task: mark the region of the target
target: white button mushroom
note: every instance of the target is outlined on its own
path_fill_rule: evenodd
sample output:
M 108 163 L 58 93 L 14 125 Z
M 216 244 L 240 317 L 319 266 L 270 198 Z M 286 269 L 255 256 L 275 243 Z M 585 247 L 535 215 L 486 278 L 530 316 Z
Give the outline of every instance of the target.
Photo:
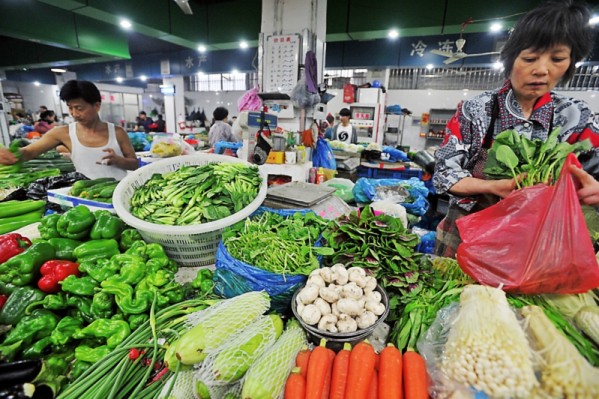
M 331 314 L 332 314 L 338 317 L 340 314 L 340 313 L 337 308 L 337 303 L 333 303 L 331 306 Z
M 331 283 L 333 280 L 333 274 L 330 267 L 325 267 L 320 269 L 320 275 L 326 283 Z
M 347 314 L 341 314 L 338 319 L 337 323 L 337 327 L 340 333 L 345 333 L 353 332 L 357 331 L 358 325 L 357 327 L 357 322 L 352 317 Z
M 315 304 L 320 310 L 322 317 L 331 313 L 331 307 L 328 302 L 323 299 L 324 298 L 318 297 L 314 302 L 314 306 Z
M 335 276 L 335 282 L 339 285 L 343 285 L 347 284 L 349 277 L 347 270 L 343 264 L 339 263 L 332 266 L 331 269 Z
M 371 301 L 367 301 L 365 305 L 366 310 L 371 312 L 378 316 L 382 315 L 386 309 L 384 304 L 383 304 L 379 302 Z
M 319 275 L 313 275 L 315 276 L 310 276 L 307 281 L 307 284 L 314 284 L 320 287 L 322 287 L 326 286 L 326 284 L 322 277 Z
M 321 314 L 319 309 L 316 305 L 312 304 L 310 304 L 305 306 L 300 316 L 305 323 L 310 325 L 314 325 L 318 323 L 319 322 L 321 318 Z
M 318 297 L 319 293 L 319 289 L 320 287 L 315 284 L 308 284 L 299 292 L 298 297 L 299 297 L 301 302 L 305 305 L 310 304 Z
M 335 288 L 333 287 L 321 287 L 318 292 L 321 298 L 330 303 L 332 303 L 336 302 L 339 298 L 339 294 Z
M 328 314 L 328 315 L 323 316 L 318 324 L 318 329 L 323 331 L 336 332 L 339 330 L 336 326 L 337 321 L 337 317 L 336 316 L 332 314 Z
M 362 311 L 357 301 L 353 299 L 347 298 L 341 298 L 337 303 L 337 308 L 340 313 L 345 314 L 352 316 L 358 316 Z
M 365 293 L 365 294 L 364 298 L 368 301 L 381 302 L 382 298 L 381 294 L 377 291 L 370 291 L 372 292 Z
M 316 268 L 318 269 L 314 269 L 309 275 L 309 277 L 318 276 L 320 276 L 321 270 L 320 268 Z
M 348 272 L 348 278 L 350 282 L 354 282 L 355 283 L 360 287 L 364 287 L 366 284 L 366 273 L 364 269 L 360 267 L 352 267 L 347 270 Z
M 349 298 L 358 300 L 359 299 L 363 296 L 363 292 L 362 288 L 358 287 L 355 282 L 351 282 L 343 286 L 341 294 L 341 297 L 345 298 Z
M 365 292 L 371 292 L 375 290 L 377 285 L 377 283 L 376 279 L 372 276 L 368 276 L 364 279 L 366 279 L 365 285 L 363 287 Z
M 365 311 L 359 316 L 356 319 L 358 327 L 361 329 L 365 329 L 371 326 L 376 322 L 377 318 L 375 314 L 369 311 Z

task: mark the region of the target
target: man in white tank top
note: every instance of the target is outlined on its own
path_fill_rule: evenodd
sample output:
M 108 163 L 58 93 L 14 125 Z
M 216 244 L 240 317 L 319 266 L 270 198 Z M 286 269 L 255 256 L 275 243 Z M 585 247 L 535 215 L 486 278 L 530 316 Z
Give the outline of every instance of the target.
M 138 161 L 134 150 L 127 134 L 121 127 L 117 127 L 100 119 L 101 96 L 99 90 L 92 82 L 71 80 L 62 87 L 60 93 L 60 99 L 66 103 L 75 122 L 68 125 L 56 127 L 49 131 L 37 141 L 21 148 L 21 159 L 25 161 L 29 160 L 60 145 L 64 145 L 71 152 L 71 158 L 77 171 L 92 179 L 103 177 L 113 177 L 118 180 L 122 179 L 126 174 L 126 170 L 135 170 L 138 166 Z M 16 163 L 17 159 L 11 152 L 4 148 L 0 148 L 0 164 L 8 165 Z

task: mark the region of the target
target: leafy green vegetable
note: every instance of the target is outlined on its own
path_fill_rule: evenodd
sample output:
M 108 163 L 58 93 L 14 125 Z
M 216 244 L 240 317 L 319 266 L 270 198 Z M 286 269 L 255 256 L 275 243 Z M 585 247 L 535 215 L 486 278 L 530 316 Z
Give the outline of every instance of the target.
M 560 128 L 555 128 L 545 141 L 538 139 L 529 140 L 514 130 L 506 130 L 497 136 L 489 152 L 487 162 L 484 169 L 485 175 L 491 179 L 500 179 L 513 178 L 525 173 L 523 179 L 519 182 L 519 186 L 531 186 L 539 183 L 554 184 L 559 176 L 564 161 L 568 154 L 581 152 L 592 148 L 590 142 L 586 140 L 572 144 L 565 142 L 558 143 Z

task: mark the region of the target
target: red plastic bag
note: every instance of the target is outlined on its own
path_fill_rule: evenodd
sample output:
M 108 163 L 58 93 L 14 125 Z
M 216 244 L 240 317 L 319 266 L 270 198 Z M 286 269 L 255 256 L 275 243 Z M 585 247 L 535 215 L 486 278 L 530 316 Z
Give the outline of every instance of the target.
M 517 190 L 498 203 L 484 210 L 458 219 L 457 226 L 463 241 L 458 248 L 456 257 L 463 271 L 481 284 L 493 286 L 503 285 L 504 291 L 528 294 L 555 293 L 582 293 L 599 286 L 599 268 L 577 195 L 575 183 L 568 168 L 572 163 L 581 166 L 572 153 L 564 164 L 558 181 L 554 187 L 541 184 Z

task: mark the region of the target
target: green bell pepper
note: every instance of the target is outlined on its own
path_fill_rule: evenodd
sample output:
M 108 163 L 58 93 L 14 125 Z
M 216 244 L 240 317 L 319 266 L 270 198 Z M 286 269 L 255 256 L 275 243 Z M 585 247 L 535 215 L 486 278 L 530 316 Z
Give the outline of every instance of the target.
M 78 339 L 93 337 L 106 339 L 106 346 L 111 349 L 115 348 L 117 346 L 127 337 L 132 333 L 128 323 L 126 321 L 106 319 L 97 319 L 86 327 L 78 330 L 73 334 L 73 338 Z
M 61 215 L 57 222 L 56 227 L 62 237 L 79 240 L 88 237 L 91 229 L 95 221 L 95 216 L 86 206 L 78 205 L 68 210 L 68 211 Z
M 82 361 L 92 363 L 96 363 L 111 352 L 111 349 L 104 345 L 93 348 L 87 345 L 80 345 L 75 348 L 75 357 L 78 361 Z
M 94 212 L 96 220 L 91 230 L 90 235 L 90 239 L 116 239 L 119 237 L 125 226 L 124 222 L 118 217 L 107 211 L 102 210 Z
M 75 381 L 77 379 L 88 369 L 92 366 L 92 363 L 81 360 L 76 360 L 73 364 L 71 369 L 68 375 L 68 379 L 71 381 Z
M 146 265 L 142 258 L 136 255 L 128 254 L 116 254 L 109 261 L 119 265 L 120 265 L 120 272 L 108 278 L 109 281 L 120 282 L 133 285 L 139 283 L 144 276 L 146 271 Z
M 120 265 L 116 262 L 113 262 L 108 259 L 99 259 L 96 261 L 84 261 L 80 263 L 79 268 L 80 271 L 87 274 L 99 283 L 118 273 L 120 269 Z
M 0 346 L 0 362 L 9 362 L 13 360 L 20 351 L 24 341 L 16 341 L 15 343 L 9 344 L 5 344 Z
M 209 269 L 205 268 L 201 268 L 203 269 L 198 270 L 197 274 L 195 278 L 191 283 L 194 288 L 197 289 L 201 290 L 202 292 L 206 292 L 202 287 L 202 283 L 206 281 L 209 281 L 209 287 L 212 287 L 213 279 L 213 272 Z M 204 283 L 204 288 L 208 287 L 208 283 Z
M 121 251 L 127 251 L 135 241 L 140 240 L 144 241 L 141 235 L 136 229 L 131 228 L 127 228 L 121 232 L 120 241 L 119 243 Z
M 44 385 L 48 386 L 51 390 L 53 395 L 52 397 L 56 397 L 58 393 L 67 382 L 67 371 L 74 354 L 70 352 L 65 352 L 67 353 L 53 354 L 42 360 L 42 370 L 32 382 L 37 387 Z
M 24 344 L 28 344 L 35 339 L 39 339 L 49 335 L 56 326 L 58 322 L 58 316 L 49 310 L 41 309 L 36 309 L 29 315 L 25 315 L 8 333 L 3 343 L 5 345 L 13 344 L 18 341 L 22 341 Z
M 10 284 L 10 283 L 7 284 L 3 282 L 0 282 L 0 295 L 9 295 L 13 293 L 17 288 L 14 284 Z
M 55 249 L 55 259 L 66 260 L 72 261 L 77 260 L 73 254 L 74 249 L 81 245 L 82 243 L 81 241 L 60 237 L 55 237 L 47 240 Z
M 161 288 L 159 292 L 160 294 L 165 296 L 169 299 L 169 303 L 174 304 L 183 301 L 184 297 L 184 287 L 173 280 L 172 282 Z
M 50 336 L 46 336 L 24 350 L 21 356 L 24 359 L 38 359 L 48 354 L 48 349 L 52 346 L 52 341 Z
M 128 319 L 127 320 L 132 331 L 136 330 L 138 328 L 149 319 L 149 315 L 146 313 L 141 313 L 143 314 L 139 314 L 129 315 Z
M 120 253 L 119 252 L 118 242 L 113 239 L 101 239 L 97 240 L 92 240 L 82 244 L 73 250 L 73 254 L 79 263 L 87 261 L 96 261 L 99 259 L 109 259 L 113 256 Z
M 66 294 L 62 292 L 58 292 L 60 293 L 47 295 L 41 300 L 36 301 L 29 304 L 26 309 L 26 313 L 30 314 L 34 308 L 41 306 L 45 309 L 52 310 L 63 310 L 68 307 L 67 298 Z
M 130 249 L 127 249 L 125 253 L 128 254 L 136 255 L 142 258 L 143 258 L 144 262 L 148 260 L 148 256 L 146 253 L 146 246 L 147 244 L 142 240 L 138 240 L 133 242 L 129 248 Z
M 23 286 L 28 284 L 34 280 L 39 274 L 39 270 L 42 264 L 49 260 L 53 259 L 55 255 L 55 251 L 53 246 L 46 242 L 41 241 L 35 243 L 23 252 L 13 257 L 0 265 L 0 281 L 13 284 L 17 286 Z
M 44 298 L 45 294 L 39 290 L 30 286 L 17 287 L 10 296 L 0 311 L 0 324 L 5 325 L 14 325 L 20 321 L 25 314 L 28 306 L 41 300 Z
M 154 297 L 154 293 L 148 290 L 141 290 L 137 289 L 135 292 L 135 297 L 132 296 L 134 291 L 131 285 L 125 283 L 106 280 L 100 284 L 104 292 L 115 295 L 115 300 L 118 307 L 125 315 L 145 313 L 149 309 Z
M 94 294 L 90 310 L 92 314 L 95 318 L 108 318 L 112 316 L 113 312 L 114 303 L 114 299 L 112 295 L 107 293 L 103 291 L 101 291 Z
M 69 306 L 75 308 L 69 310 L 69 315 L 73 317 L 79 317 L 83 319 L 87 323 L 92 323 L 95 319 L 94 315 L 91 310 L 92 299 L 90 298 L 73 295 L 74 296 L 69 296 L 67 302 Z
M 82 328 L 84 322 L 81 317 L 65 316 L 60 320 L 55 328 L 52 332 L 50 336 L 53 345 L 60 346 L 64 345 L 68 343 L 74 339 L 73 335 L 80 329 Z
M 70 275 L 59 283 L 61 285 L 62 291 L 73 294 L 83 296 L 94 296 L 95 290 L 98 286 L 98 282 L 89 276 L 78 277 L 74 275 Z
M 54 213 L 43 217 L 38 226 L 38 230 L 42 239 L 46 239 L 61 237 L 58 231 L 57 226 L 58 221 L 61 215 Z

